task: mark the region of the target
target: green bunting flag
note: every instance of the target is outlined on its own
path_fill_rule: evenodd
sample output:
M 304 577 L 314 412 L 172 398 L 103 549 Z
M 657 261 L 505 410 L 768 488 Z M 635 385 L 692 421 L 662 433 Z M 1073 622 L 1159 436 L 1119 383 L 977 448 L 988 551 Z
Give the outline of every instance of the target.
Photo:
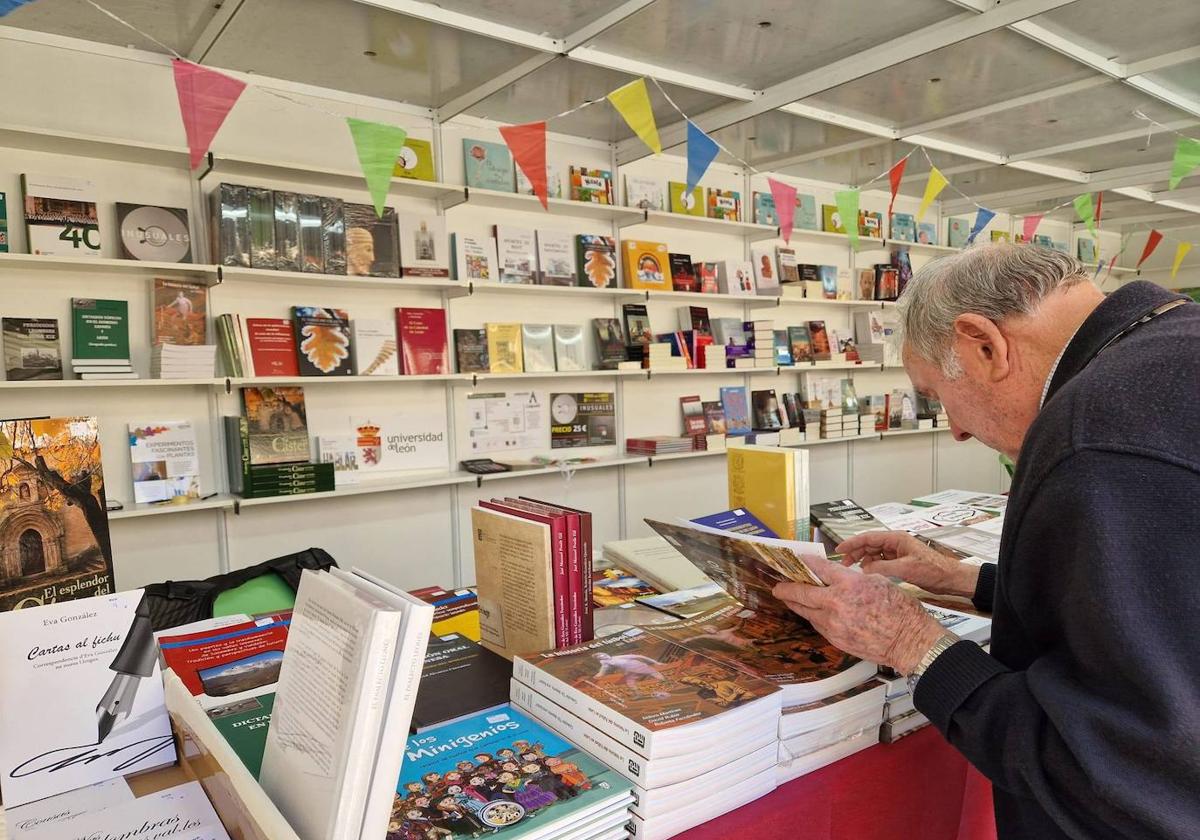
M 1085 225 L 1094 238 L 1098 240 L 1094 211 L 1092 193 L 1086 193 L 1075 198 L 1073 204 L 1079 218 Z
M 395 126 L 348 117 L 347 124 L 352 135 L 363 174 L 378 216 L 382 217 L 389 190 L 395 164 L 407 138 L 407 131 Z
M 859 234 L 859 204 L 860 194 L 858 189 L 848 189 L 835 192 L 835 200 L 838 213 L 852 249 L 857 250 Z
M 1200 165 L 1200 140 L 1182 137 L 1178 140 L 1173 160 L 1169 183 L 1169 190 L 1174 190 L 1184 178 Z

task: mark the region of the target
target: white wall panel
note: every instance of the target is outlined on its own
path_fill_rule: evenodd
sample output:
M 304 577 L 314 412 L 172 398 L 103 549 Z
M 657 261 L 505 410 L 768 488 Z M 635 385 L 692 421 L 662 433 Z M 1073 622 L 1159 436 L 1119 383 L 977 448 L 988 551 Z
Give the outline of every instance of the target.
M 219 543 L 219 522 L 223 512 L 211 509 L 114 520 L 110 521 L 110 538 L 112 546 L 115 582 L 117 590 L 127 590 L 167 580 L 193 580 L 207 578 L 220 572 Z
M 934 441 L 946 433 L 890 437 L 877 441 L 864 441 L 853 444 L 852 497 L 862 505 L 869 506 L 887 501 L 906 500 L 933 492 L 934 488 L 934 473 L 931 467 Z

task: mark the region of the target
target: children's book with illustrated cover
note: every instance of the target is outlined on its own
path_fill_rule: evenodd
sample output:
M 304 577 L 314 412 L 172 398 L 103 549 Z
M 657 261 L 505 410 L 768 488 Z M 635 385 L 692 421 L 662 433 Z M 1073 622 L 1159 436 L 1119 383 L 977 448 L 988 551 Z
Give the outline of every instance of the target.
M 614 198 L 611 171 L 593 168 L 569 166 L 570 198 L 574 200 L 607 205 L 615 204 Z
M 686 183 L 668 181 L 669 212 L 704 217 L 705 213 L 705 208 L 703 188 L 698 185 L 688 192 Z
M 506 192 L 514 192 L 514 167 L 511 154 L 506 144 L 470 139 L 463 139 L 464 171 L 466 184 L 470 187 Z
M 917 226 L 917 242 L 921 244 L 938 245 L 937 228 L 937 224 L 930 222 L 920 222 Z
M 630 799 L 632 783 L 509 705 L 504 707 L 426 730 L 408 740 L 386 840 L 481 837 L 520 838 L 536 833 L 538 837 L 567 832 L 569 825 Z
M 611 607 L 633 602 L 640 597 L 660 594 L 657 589 L 637 576 L 618 568 L 609 568 L 593 572 L 591 595 L 594 606 L 598 608 Z

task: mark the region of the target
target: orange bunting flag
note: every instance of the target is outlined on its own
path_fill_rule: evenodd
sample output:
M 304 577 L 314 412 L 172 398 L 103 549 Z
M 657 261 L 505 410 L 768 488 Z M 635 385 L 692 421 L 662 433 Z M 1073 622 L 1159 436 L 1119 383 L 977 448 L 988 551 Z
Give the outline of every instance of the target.
M 889 231 L 893 212 L 893 208 L 897 193 L 900 186 L 904 171 L 909 157 L 905 157 L 892 166 L 888 173 L 890 185 L 891 193 L 888 209 Z
M 1163 237 L 1159 231 L 1155 230 L 1151 230 L 1147 238 L 1147 240 L 1140 257 L 1136 264 L 1135 268 L 1140 269 L 1141 265 L 1149 258 L 1156 249 Z
M 546 160 L 546 121 L 541 121 L 514 126 L 503 126 L 499 130 L 510 150 L 516 163 L 525 174 L 544 208 L 548 210 L 548 190 Z

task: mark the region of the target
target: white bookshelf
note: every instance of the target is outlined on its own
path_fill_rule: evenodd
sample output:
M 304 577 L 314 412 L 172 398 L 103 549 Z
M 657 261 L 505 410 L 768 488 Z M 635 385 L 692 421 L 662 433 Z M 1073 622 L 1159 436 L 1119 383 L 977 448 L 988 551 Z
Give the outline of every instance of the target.
M 0 390 L 10 390 L 14 391 L 31 390 L 83 389 L 96 388 L 110 389 L 115 388 L 177 388 L 200 387 L 211 388 L 224 387 L 225 378 L 175 379 L 146 379 L 81 380 L 72 379 L 54 380 L 6 381 L 0 381 Z
M 763 225 L 744 221 L 734 221 L 662 211 L 649 210 L 645 212 L 644 224 L 650 226 L 712 234 L 718 234 L 742 237 L 750 241 L 758 241 L 778 238 L 778 226 Z
M 234 510 L 235 498 L 227 494 L 218 494 L 211 498 L 194 500 L 184 503 L 171 502 L 157 503 L 126 503 L 121 510 L 108 512 L 108 520 L 121 520 L 173 514 L 183 514 L 203 511 L 226 510 Z
M 87 275 L 100 274 L 110 276 L 122 275 L 150 279 L 157 277 L 184 278 L 203 282 L 211 286 L 218 282 L 216 266 L 190 263 L 177 263 L 92 257 L 49 256 L 14 253 L 0 253 L 0 271 L 18 273 L 23 276 L 44 272 L 68 273 L 74 275 Z
M 643 209 L 549 197 L 544 209 L 538 196 L 467 187 L 463 204 L 491 209 L 563 216 L 609 222 L 621 227 L 642 223 L 647 213 Z
M 352 275 L 338 275 L 225 266 L 220 266 L 218 272 L 222 282 L 239 283 L 278 284 L 290 287 L 317 287 L 331 290 L 341 288 L 396 290 L 412 290 L 442 292 L 452 298 L 471 294 L 471 285 L 448 279 L 428 278 L 395 278 L 367 277 Z

